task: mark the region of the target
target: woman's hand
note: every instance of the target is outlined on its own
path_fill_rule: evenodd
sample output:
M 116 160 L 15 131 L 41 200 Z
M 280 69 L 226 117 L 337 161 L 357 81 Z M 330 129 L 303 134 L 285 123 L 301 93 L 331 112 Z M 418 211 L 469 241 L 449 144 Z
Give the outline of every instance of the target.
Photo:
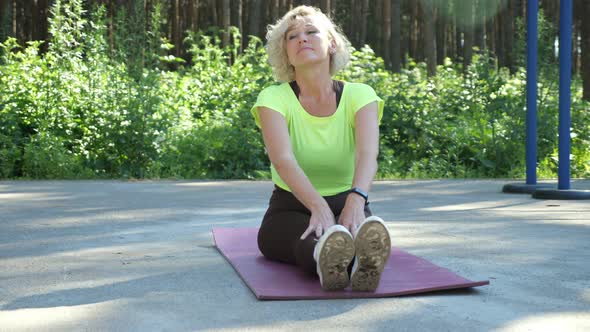
M 353 236 L 356 236 L 356 232 L 359 225 L 364 221 L 365 217 L 364 211 L 365 203 L 364 198 L 358 195 L 354 194 L 349 194 L 346 200 L 345 205 L 340 215 L 338 222 L 340 224 L 347 228 Z
M 301 236 L 301 240 L 303 240 L 310 234 L 315 231 L 316 238 L 320 238 L 325 231 L 331 226 L 335 224 L 335 219 L 334 215 L 326 202 L 321 207 L 311 210 L 312 214 L 309 222 L 309 226 Z

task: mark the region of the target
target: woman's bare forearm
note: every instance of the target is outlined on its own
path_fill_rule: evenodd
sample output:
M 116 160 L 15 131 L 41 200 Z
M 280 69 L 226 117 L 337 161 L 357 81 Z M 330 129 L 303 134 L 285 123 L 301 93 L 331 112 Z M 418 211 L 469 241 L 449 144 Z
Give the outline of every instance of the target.
M 356 141 L 355 146 L 355 169 L 352 186 L 358 188 L 367 193 L 370 191 L 371 185 L 377 171 L 377 159 L 379 148 L 379 136 L 377 103 L 375 102 L 367 105 L 357 112 L 355 122 L 356 125 L 355 134 Z M 360 203 L 364 203 L 364 199 L 358 195 L 350 195 L 347 199 L 347 204 L 350 202 L 358 207 Z
M 377 151 L 362 151 L 357 153 L 355 157 L 355 169 L 352 187 L 358 188 L 366 192 L 370 192 L 371 185 L 377 171 Z

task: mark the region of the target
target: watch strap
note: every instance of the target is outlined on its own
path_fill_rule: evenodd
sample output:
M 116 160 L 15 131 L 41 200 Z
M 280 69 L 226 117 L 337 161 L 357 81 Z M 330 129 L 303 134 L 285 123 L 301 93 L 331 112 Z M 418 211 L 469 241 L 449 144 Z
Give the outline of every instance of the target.
M 349 193 L 354 193 L 364 198 L 365 200 L 365 205 L 368 205 L 368 194 L 360 189 L 355 187 L 349 190 Z

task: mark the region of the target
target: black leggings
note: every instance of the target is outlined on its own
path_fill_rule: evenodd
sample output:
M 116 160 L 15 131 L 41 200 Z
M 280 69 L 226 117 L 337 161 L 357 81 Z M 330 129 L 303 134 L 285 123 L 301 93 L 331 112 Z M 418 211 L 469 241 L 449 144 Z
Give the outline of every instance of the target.
M 299 239 L 309 225 L 311 212 L 291 193 L 276 186 L 269 201 L 269 207 L 264 216 L 258 235 L 258 247 L 262 254 L 268 259 L 296 265 L 309 274 L 316 274 L 316 263 L 313 257 L 313 252 L 317 239 L 313 231 L 305 240 Z M 348 192 L 344 192 L 336 195 L 324 197 L 333 213 L 337 221 L 345 203 Z M 371 216 L 371 210 L 365 205 L 365 217 Z

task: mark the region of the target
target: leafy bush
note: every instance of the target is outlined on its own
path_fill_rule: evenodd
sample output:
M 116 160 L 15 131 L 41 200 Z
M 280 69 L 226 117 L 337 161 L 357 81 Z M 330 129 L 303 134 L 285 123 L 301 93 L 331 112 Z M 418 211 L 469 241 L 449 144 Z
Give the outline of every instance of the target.
M 94 177 L 92 171 L 84 167 L 77 156 L 67 149 L 63 139 L 51 136 L 45 132 L 37 135 L 32 136 L 30 141 L 24 146 L 23 167 L 23 176 L 36 179 L 65 179 L 88 178 Z
M 0 44 L 0 178 L 269 178 L 269 164 L 260 134 L 249 112 L 259 92 L 265 87 L 274 83 L 261 40 L 252 37 L 245 50 L 240 51 L 241 37 L 237 29 L 231 29 L 231 45 L 222 46 L 220 29 L 189 33 L 185 41 L 189 47 L 191 59 L 187 62 L 170 54 L 173 46 L 159 35 L 161 19 L 158 7 L 147 16 L 142 7 L 131 13 L 119 12 L 112 44 L 107 42 L 103 7 L 88 13 L 83 12 L 82 0 L 55 0 L 50 25 L 51 38 L 47 54 L 39 54 L 40 42 L 31 42 L 23 48 L 10 38 Z M 370 84 L 385 101 L 385 110 L 380 130 L 379 177 L 523 177 L 525 166 L 525 71 L 519 67 L 512 73 L 505 68 L 499 68 L 494 58 L 484 52 L 477 52 L 468 69 L 447 59 L 434 77 L 427 77 L 425 64 L 410 61 L 400 74 L 385 70 L 384 62 L 367 46 L 353 52 L 351 65 L 339 74 L 339 79 Z M 549 54 L 540 60 L 538 123 L 538 174 L 542 177 L 556 177 L 558 88 L 554 71 L 554 59 Z M 590 126 L 589 103 L 581 100 L 581 82 L 576 80 L 572 90 L 572 177 L 590 177 Z M 549 48 L 548 32 L 540 19 L 542 49 Z

